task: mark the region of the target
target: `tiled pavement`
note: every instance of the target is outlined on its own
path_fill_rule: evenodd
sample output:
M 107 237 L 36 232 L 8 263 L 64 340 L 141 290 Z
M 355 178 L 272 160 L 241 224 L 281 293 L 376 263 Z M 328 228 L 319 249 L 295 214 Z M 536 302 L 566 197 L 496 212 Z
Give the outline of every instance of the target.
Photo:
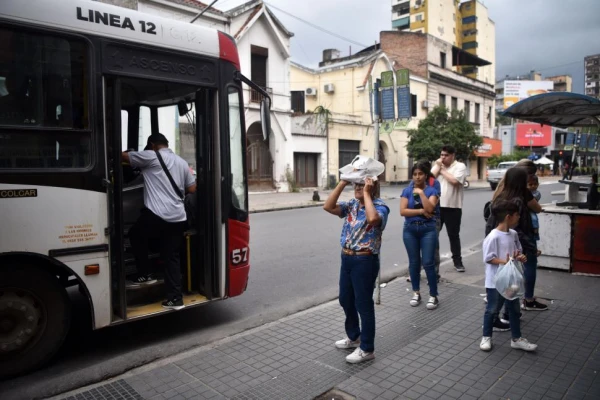
M 524 312 L 522 323 L 523 336 L 540 346 L 535 354 L 510 349 L 510 332 L 494 333 L 494 348 L 489 354 L 478 350 L 484 305 L 481 296 L 482 288 L 449 283 L 442 284 L 440 290 L 440 308 L 429 312 L 423 305 L 415 308 L 409 306 L 409 283 L 397 279 L 382 290 L 382 302 L 376 309 L 377 322 L 376 359 L 359 365 L 346 364 L 344 358 L 350 351 L 334 349 L 333 342 L 343 336 L 343 312 L 337 303 L 333 302 L 283 319 L 277 322 L 230 338 L 205 349 L 199 349 L 115 379 L 105 384 L 66 395 L 68 400 L 99 399 L 312 399 L 333 388 L 346 394 L 344 398 L 377 399 L 600 399 L 600 305 L 596 302 L 555 302 L 547 312 Z

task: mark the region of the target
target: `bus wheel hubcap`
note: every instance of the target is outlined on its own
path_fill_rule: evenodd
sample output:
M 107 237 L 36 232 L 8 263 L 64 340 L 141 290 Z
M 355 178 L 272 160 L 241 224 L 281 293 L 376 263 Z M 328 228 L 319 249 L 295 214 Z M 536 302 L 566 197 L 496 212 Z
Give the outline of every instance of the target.
M 4 290 L 0 289 L 0 354 L 23 349 L 36 334 L 39 328 L 39 323 L 41 316 L 41 310 L 36 305 L 35 299 L 31 296 L 24 292 L 16 290 Z

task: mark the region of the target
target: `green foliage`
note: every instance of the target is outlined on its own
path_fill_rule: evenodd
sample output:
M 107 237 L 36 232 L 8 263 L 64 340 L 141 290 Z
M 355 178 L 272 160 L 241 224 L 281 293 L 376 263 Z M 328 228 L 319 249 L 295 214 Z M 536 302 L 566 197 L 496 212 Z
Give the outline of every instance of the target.
M 294 174 L 292 170 L 288 167 L 286 170 L 286 179 L 288 183 L 289 187 L 289 192 L 299 192 L 299 188 L 295 180 Z
M 512 154 L 506 155 L 494 155 L 488 158 L 488 162 L 487 163 L 489 168 L 495 168 L 499 163 L 509 161 L 518 161 L 522 159 L 527 158 L 530 154 L 530 152 L 526 150 L 514 150 Z
M 496 111 L 496 115 L 495 124 L 496 126 L 505 125 L 510 125 L 511 123 L 511 118 L 503 116 L 502 116 L 500 112 Z
M 328 134 L 328 129 L 329 125 L 332 121 L 332 115 L 331 111 L 323 106 L 317 106 L 313 112 L 313 114 L 316 114 L 318 119 L 324 122 L 322 130 L 324 130 L 320 133 L 324 133 Z
M 409 141 L 406 147 L 408 152 L 409 156 L 416 160 L 426 159 L 432 161 L 438 159 L 441 148 L 445 145 L 450 145 L 456 148 L 456 155 L 457 159 L 466 160 L 472 156 L 475 148 L 482 145 L 483 141 L 482 137 L 476 134 L 473 125 L 466 119 L 463 111 L 453 110 L 450 114 L 447 108 L 443 107 L 436 107 L 430 111 L 427 117 L 419 122 L 418 129 L 408 130 Z

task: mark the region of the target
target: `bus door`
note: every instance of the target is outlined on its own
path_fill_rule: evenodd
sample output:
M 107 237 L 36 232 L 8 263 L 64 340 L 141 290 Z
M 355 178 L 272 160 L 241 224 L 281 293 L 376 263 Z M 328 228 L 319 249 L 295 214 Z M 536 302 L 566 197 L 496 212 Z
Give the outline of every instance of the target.
M 144 181 L 139 171 L 121 163 L 121 151 L 143 151 L 151 134 L 160 132 L 168 138 L 170 149 L 188 162 L 191 173 L 197 178 L 197 192 L 187 197 L 186 202 L 191 221 L 183 237 L 180 258 L 185 305 L 193 305 L 212 300 L 214 293 L 215 284 L 216 251 L 215 184 L 214 129 L 212 122 L 214 90 L 187 84 L 107 75 L 105 80 L 107 135 L 113 187 L 111 256 L 113 268 L 113 300 L 114 314 L 120 318 L 129 319 L 141 317 L 165 311 L 160 304 L 165 298 L 164 269 L 159 252 L 160 244 L 156 239 L 149 242 L 150 273 L 157 282 L 150 284 L 137 284 L 128 280 L 128 276 L 136 274 L 137 266 L 130 243 L 129 231 L 137 220 L 144 205 Z

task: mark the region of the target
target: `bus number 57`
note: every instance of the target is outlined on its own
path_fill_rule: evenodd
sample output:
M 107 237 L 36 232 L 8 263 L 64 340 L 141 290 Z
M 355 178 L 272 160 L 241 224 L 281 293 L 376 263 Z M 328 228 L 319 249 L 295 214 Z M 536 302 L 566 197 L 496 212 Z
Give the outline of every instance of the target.
M 238 249 L 234 249 L 231 254 L 232 260 L 232 264 L 234 265 L 238 265 L 242 263 L 246 263 L 248 260 L 248 247 L 243 247 L 245 248 Z

